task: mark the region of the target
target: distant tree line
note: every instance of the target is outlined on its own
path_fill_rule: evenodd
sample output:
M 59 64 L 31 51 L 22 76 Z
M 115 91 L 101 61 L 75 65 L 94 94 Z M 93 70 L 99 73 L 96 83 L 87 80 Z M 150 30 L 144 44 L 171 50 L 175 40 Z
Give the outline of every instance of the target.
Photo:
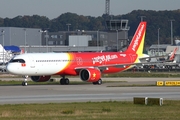
M 130 13 L 122 15 L 114 16 L 108 16 L 104 14 L 104 15 L 97 17 L 78 15 L 74 13 L 66 13 L 62 14 L 58 17 L 51 20 L 45 16 L 34 15 L 32 16 L 18 16 L 14 18 L 10 19 L 11 18 L 0 18 L 0 27 L 16 27 L 35 28 L 48 29 L 48 31 L 52 32 L 63 31 L 67 31 L 67 23 L 72 24 L 69 26 L 69 30 L 100 30 L 104 31 L 105 30 L 105 21 L 108 19 L 128 19 L 130 28 L 129 33 L 129 38 L 133 38 L 132 37 L 138 25 L 141 20 L 141 16 L 143 16 L 143 20 L 148 22 L 147 23 L 146 40 L 146 45 L 148 45 L 157 44 L 158 34 L 158 28 L 160 28 L 159 33 L 160 40 L 160 44 L 170 44 L 171 42 L 171 25 L 170 20 L 174 20 L 173 23 L 173 33 L 174 39 L 178 39 L 180 35 L 180 10 L 168 11 L 162 11 L 142 10 L 135 10 Z

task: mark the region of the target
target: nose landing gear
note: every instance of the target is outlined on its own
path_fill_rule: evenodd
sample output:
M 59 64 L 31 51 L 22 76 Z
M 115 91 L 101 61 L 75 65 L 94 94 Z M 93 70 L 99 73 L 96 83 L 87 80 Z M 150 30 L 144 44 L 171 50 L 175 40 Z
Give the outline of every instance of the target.
M 22 86 L 27 86 L 28 85 L 27 82 L 28 76 L 26 76 L 28 75 L 24 76 L 24 81 L 22 82 Z

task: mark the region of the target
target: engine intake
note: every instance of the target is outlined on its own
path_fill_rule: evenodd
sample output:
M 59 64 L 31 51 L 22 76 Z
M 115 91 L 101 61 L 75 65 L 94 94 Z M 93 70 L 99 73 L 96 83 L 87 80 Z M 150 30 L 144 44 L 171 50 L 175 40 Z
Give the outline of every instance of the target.
M 90 82 L 94 82 L 98 81 L 101 77 L 101 73 L 99 69 L 89 68 L 88 69 L 84 69 L 80 71 L 80 77 L 82 81 Z
M 35 82 L 45 82 L 50 80 L 51 76 L 31 76 L 31 79 Z

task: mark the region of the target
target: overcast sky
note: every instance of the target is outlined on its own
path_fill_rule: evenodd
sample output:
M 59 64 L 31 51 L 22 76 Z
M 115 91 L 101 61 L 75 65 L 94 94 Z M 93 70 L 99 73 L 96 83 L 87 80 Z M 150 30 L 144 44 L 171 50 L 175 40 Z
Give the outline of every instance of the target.
M 95 16 L 93 17 L 102 16 L 105 12 L 105 0 L 0 0 L 0 17 L 3 18 L 13 18 L 19 15 L 23 15 L 21 16 L 28 15 L 35 15 L 46 16 L 50 19 L 56 18 L 60 15 L 67 12 L 76 13 L 79 15 L 90 16 Z M 175 10 L 180 9 L 180 0 L 110 0 L 110 14 L 117 15 L 127 14 L 128 13 L 134 10 L 139 10 L 137 9 L 146 10 L 157 10 L 155 11 L 164 10 Z

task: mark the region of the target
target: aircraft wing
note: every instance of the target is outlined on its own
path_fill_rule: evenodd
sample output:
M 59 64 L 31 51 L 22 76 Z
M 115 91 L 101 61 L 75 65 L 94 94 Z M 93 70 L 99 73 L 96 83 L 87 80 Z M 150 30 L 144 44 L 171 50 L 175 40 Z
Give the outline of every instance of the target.
M 112 64 L 108 65 L 94 66 L 85 66 L 81 67 L 77 67 L 74 69 L 78 72 L 83 69 L 90 68 L 99 68 L 101 71 L 109 69 L 107 68 L 109 67 L 113 67 L 120 68 L 124 68 L 128 66 L 135 65 L 140 65 L 143 63 L 124 63 L 122 64 Z
M 162 56 L 152 56 L 140 58 L 138 59 L 141 61 L 153 58 L 161 58 L 168 57 L 168 55 L 164 55 Z

